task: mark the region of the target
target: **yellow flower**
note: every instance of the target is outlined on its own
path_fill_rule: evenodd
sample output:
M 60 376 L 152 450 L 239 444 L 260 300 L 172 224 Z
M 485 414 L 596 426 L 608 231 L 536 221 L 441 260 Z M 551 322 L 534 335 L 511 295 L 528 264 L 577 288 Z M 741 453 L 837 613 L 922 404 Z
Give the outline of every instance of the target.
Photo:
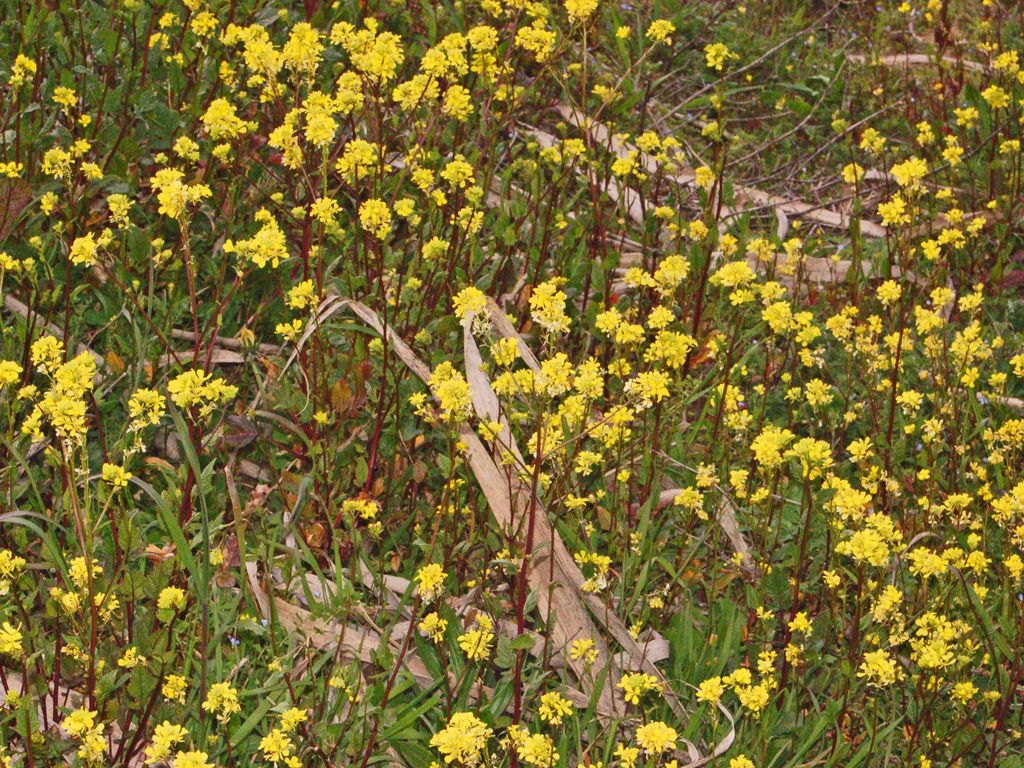
M 916 548 L 909 553 L 908 558 L 910 565 L 908 570 L 911 574 L 925 579 L 940 576 L 946 573 L 948 569 L 948 563 L 942 556 L 928 548 L 923 546 Z
M 369 176 L 379 168 L 383 166 L 384 149 L 380 145 L 357 138 L 348 143 L 335 165 L 336 170 L 348 183 L 355 183 Z
M 92 232 L 75 239 L 70 247 L 69 256 L 72 263 L 79 266 L 91 266 L 96 263 L 99 244 L 92 234 Z
M 905 202 L 899 194 L 895 194 L 889 201 L 879 204 L 878 211 L 884 226 L 903 224 L 910 222 L 910 216 L 907 210 Z
M 1016 552 L 1006 557 L 1004 563 L 1009 574 L 1015 580 L 1019 580 L 1024 572 L 1024 560 Z
M 721 43 L 713 43 L 705 46 L 704 51 L 705 52 L 706 66 L 711 69 L 721 72 L 730 58 L 735 58 L 736 55 L 731 52 L 728 47 Z
M 893 166 L 891 169 L 891 173 L 901 187 L 912 189 L 916 189 L 920 187 L 921 180 L 926 176 L 928 171 L 927 164 L 923 159 L 917 158 L 910 158 L 904 162 Z
M 315 304 L 315 287 L 312 279 L 301 282 L 291 288 L 288 293 L 287 303 L 290 308 L 298 310 L 302 310 Z
M 801 611 L 796 613 L 788 625 L 788 629 L 793 633 L 809 633 L 813 627 L 807 617 L 805 612 Z
M 566 354 L 560 352 L 542 362 L 540 371 L 536 377 L 537 386 L 546 394 L 553 397 L 563 394 L 570 389 L 570 377 L 572 373 L 572 366 Z
M 656 43 L 660 43 L 671 44 L 670 35 L 676 31 L 674 26 L 670 21 L 663 19 L 653 21 L 647 31 L 647 37 Z
M 877 155 L 881 153 L 886 143 L 886 138 L 882 136 L 873 128 L 870 127 L 865 129 L 862 135 L 861 141 L 859 146 L 863 149 Z
M 197 14 L 190 22 L 190 30 L 200 37 L 207 37 L 211 35 L 219 23 L 215 15 L 208 11 L 204 11 Z
M 150 743 L 145 750 L 146 757 L 145 764 L 152 765 L 167 759 L 170 755 L 173 748 L 188 736 L 187 732 L 182 726 L 165 721 L 156 726 Z
M 293 731 L 303 722 L 307 719 L 307 714 L 306 710 L 295 707 L 291 707 L 281 715 L 281 728 L 284 732 L 289 733 Z
M 935 139 L 935 134 L 931 126 L 927 122 L 921 121 L 916 126 L 917 131 L 916 142 L 917 144 L 922 147 L 931 145 Z
M 184 609 L 186 602 L 186 596 L 183 589 L 176 587 L 170 586 L 164 588 L 159 594 L 157 602 L 158 610 L 180 611 Z
M 634 768 L 640 753 L 638 748 L 632 747 L 628 747 L 624 744 L 619 744 L 614 753 L 619 760 L 621 768 Z
M 480 764 L 487 749 L 487 743 L 493 733 L 492 729 L 472 713 L 460 712 L 452 715 L 446 727 L 433 736 L 430 741 L 431 746 L 435 747 L 442 756 L 446 765 L 456 763 L 462 766 L 476 766 Z
M 827 442 L 810 438 L 802 438 L 791 448 L 785 453 L 785 457 L 799 459 L 802 465 L 804 477 L 815 478 L 819 476 L 832 465 L 831 447 Z
M 194 407 L 198 408 L 201 416 L 207 416 L 218 403 L 225 403 L 233 398 L 237 393 L 237 387 L 227 384 L 222 378 L 216 377 L 202 370 L 194 369 L 178 374 L 167 386 L 172 400 L 179 408 L 186 409 Z
M 275 333 L 283 338 L 287 342 L 295 342 L 302 332 L 304 326 L 304 322 L 302 318 L 294 318 L 293 320 L 276 324 L 275 329 Z
M 653 721 L 638 728 L 636 732 L 637 743 L 650 755 L 659 755 L 663 752 L 676 749 L 677 731 L 661 721 Z
M 135 391 L 129 400 L 128 411 L 131 422 L 130 430 L 135 431 L 145 426 L 157 424 L 166 411 L 164 396 L 154 390 L 143 388 Z
M 855 185 L 863 178 L 864 170 L 861 166 L 855 163 L 849 163 L 842 169 L 842 178 L 844 182 L 851 185 Z
M 241 710 L 236 689 L 230 683 L 222 682 L 212 684 L 202 705 L 203 710 L 212 713 L 217 713 L 219 721 L 226 722 L 231 715 Z
M 134 203 L 127 195 L 121 194 L 112 194 L 107 197 L 107 202 L 113 221 L 121 228 L 125 228 L 130 224 L 129 213 Z
M 624 386 L 624 391 L 639 398 L 640 404 L 644 407 L 648 407 L 655 402 L 660 402 L 671 394 L 668 388 L 670 380 L 667 374 L 660 371 L 650 371 L 639 373 Z
M 281 60 L 284 65 L 294 71 L 311 77 L 316 73 L 324 47 L 321 41 L 321 34 L 310 24 L 306 22 L 300 22 L 293 26 L 288 39 L 282 49 Z
M 560 290 L 556 280 L 550 280 L 534 287 L 529 300 L 532 319 L 545 330 L 551 333 L 564 333 L 568 331 L 570 326 L 570 319 L 565 315 L 566 294 Z
M 427 614 L 419 624 L 418 627 L 421 633 L 435 643 L 439 643 L 443 641 L 448 623 L 446 619 L 441 618 L 435 611 Z
M 577 661 L 581 660 L 588 664 L 592 664 L 597 660 L 599 653 L 593 640 L 588 638 L 581 638 L 573 641 L 570 645 L 570 658 Z
M 878 531 L 873 528 L 868 528 L 856 532 L 847 540 L 840 542 L 836 545 L 836 553 L 852 556 L 856 560 L 877 567 L 882 567 L 888 563 L 890 555 L 889 547 Z
M 755 274 L 745 260 L 739 261 L 729 262 L 718 269 L 711 277 L 709 282 L 715 286 L 720 286 L 728 288 L 735 288 L 743 286 L 750 282 L 755 278 Z
M 121 466 L 105 462 L 102 466 L 102 479 L 114 488 L 126 488 L 132 475 Z
M 465 121 L 474 111 L 472 96 L 469 90 L 460 85 L 451 85 L 446 91 L 442 107 L 442 112 L 453 117 L 457 120 L 461 122 Z
M 185 694 L 187 689 L 187 682 L 183 676 L 171 674 L 166 677 L 162 686 L 161 691 L 162 695 L 167 699 L 179 703 L 184 703 Z
M 263 754 L 264 759 L 276 765 L 290 755 L 294 747 L 290 737 L 283 730 L 275 728 L 262 738 L 259 744 L 259 748 Z
M 459 645 L 470 661 L 484 661 L 490 656 L 492 643 L 495 637 L 492 631 L 494 622 L 485 614 L 479 613 L 476 616 L 476 626 L 459 635 L 457 639 Z
M 894 280 L 889 280 L 882 283 L 878 288 L 876 294 L 879 300 L 885 307 L 898 301 L 902 294 L 902 287 Z
M 516 744 L 517 753 L 523 762 L 536 768 L 552 768 L 558 763 L 559 755 L 551 738 L 542 734 L 526 734 L 521 736 Z
M 699 684 L 696 697 L 700 701 L 705 702 L 713 705 L 718 703 L 725 690 L 721 677 L 714 676 L 703 681 Z
M 12 89 L 18 88 L 28 80 L 28 75 L 35 75 L 37 71 L 37 63 L 23 54 L 19 53 L 15 59 L 8 82 Z
M 382 240 L 386 238 L 390 230 L 392 218 L 390 210 L 384 200 L 370 199 L 361 204 L 359 208 L 359 217 L 360 223 L 364 229 L 378 239 Z
M 239 257 L 248 260 L 257 267 L 262 269 L 269 263 L 272 268 L 277 268 L 281 262 L 288 258 L 288 253 L 286 237 L 273 215 L 264 209 L 260 209 L 256 214 L 255 219 L 263 224 L 253 237 L 241 241 L 226 240 L 223 247 L 225 254 L 237 253 Z
M 0 578 L 7 580 L 11 579 L 16 576 L 24 569 L 26 562 L 24 558 L 14 555 L 9 549 L 2 549 L 0 552 Z
M 250 126 L 237 116 L 236 108 L 226 98 L 219 98 L 212 101 L 201 119 L 210 137 L 217 141 L 234 138 L 247 132 Z
M 892 684 L 901 676 L 895 660 L 883 649 L 864 653 L 864 659 L 857 673 L 857 677 L 865 679 L 869 687 L 882 688 Z
M 795 435 L 788 429 L 782 429 L 770 424 L 751 442 L 751 449 L 758 464 L 765 470 L 773 469 L 783 462 L 783 452 L 790 442 L 795 439 Z
M 467 382 L 461 373 L 457 371 L 449 361 L 443 361 L 434 369 L 428 382 L 429 386 L 439 402 L 440 409 L 445 420 L 457 422 L 462 421 L 469 417 L 472 406 Z
M 340 43 L 348 53 L 354 67 L 359 71 L 376 79 L 384 81 L 393 79 L 404 60 L 403 42 L 398 35 L 388 32 L 377 33 L 378 22 L 373 18 L 367 18 L 364 22 L 364 29 L 355 31 L 350 24 L 342 23 L 336 24 L 331 33 L 331 42 L 336 44 Z
M 556 726 L 561 724 L 564 716 L 571 716 L 573 712 L 573 706 L 569 701 L 556 692 L 550 692 L 542 695 L 539 710 L 539 715 L 542 721 L 549 723 Z
M 956 166 L 960 164 L 965 150 L 959 145 L 955 136 L 949 135 L 945 138 L 946 146 L 942 153 L 943 159 L 951 166 Z
M 59 86 L 54 89 L 52 98 L 54 102 L 62 106 L 67 110 L 69 110 L 78 104 L 78 97 L 75 91 L 69 87 Z
M 74 584 L 83 591 L 87 589 L 90 580 L 89 565 L 84 557 L 76 557 L 71 562 L 69 570 L 69 574 Z M 91 566 L 91 578 L 95 578 L 103 574 L 103 568 L 94 561 L 90 560 Z
M 96 712 L 83 708 L 78 708 L 70 713 L 61 723 L 61 727 L 70 735 L 76 738 L 80 738 L 94 727 L 96 723 Z
M 176 753 L 173 763 L 173 768 L 215 768 L 214 764 L 208 762 L 208 753 L 197 751 L 190 751 L 188 752 L 180 751 Z
M 644 673 L 629 673 L 622 676 L 617 686 L 623 690 L 623 697 L 627 703 L 638 704 L 642 695 L 648 691 L 655 690 L 660 690 L 660 684 L 657 679 L 651 675 Z
M 152 177 L 150 182 L 157 195 L 159 206 L 158 212 L 174 219 L 181 219 L 187 211 L 187 205 L 195 204 L 211 196 L 212 192 L 208 186 L 203 184 L 187 185 L 183 182 L 184 175 L 181 171 L 171 168 L 163 168 Z
M 39 371 L 45 374 L 52 374 L 60 367 L 64 353 L 64 344 L 53 336 L 42 336 L 31 345 L 31 361 L 37 367 Z
M 538 19 L 532 25 L 520 27 L 515 36 L 515 45 L 531 53 L 538 64 L 546 61 L 554 49 L 557 38 L 555 32 L 545 27 L 542 21 Z
M 713 185 L 716 178 L 712 169 L 707 166 L 700 166 L 695 171 L 695 178 L 694 183 L 699 187 L 708 191 Z
M 953 700 L 962 705 L 965 705 L 974 698 L 978 691 L 978 689 L 972 682 L 965 682 L 957 683 L 953 688 L 950 695 Z
M 79 748 L 76 753 L 80 760 L 88 764 L 95 764 L 107 757 L 107 741 L 104 736 L 105 726 L 101 723 L 81 735 L 81 742 Z
M 741 705 L 752 712 L 757 717 L 768 704 L 770 696 L 767 688 L 763 682 L 756 685 L 746 685 L 737 687 L 736 692 Z
M 357 517 L 365 521 L 371 520 L 376 517 L 379 507 L 376 501 L 368 498 L 345 499 L 342 504 L 342 512 L 353 520 Z
M 477 314 L 482 312 L 486 309 L 487 303 L 487 298 L 485 294 L 474 286 L 468 286 L 459 292 L 453 299 L 453 309 L 456 316 L 459 320 L 464 320 L 467 314 L 472 313 Z
M 23 369 L 17 362 L 10 360 L 0 360 L 0 387 L 11 385 L 17 383 L 21 376 Z
M 132 646 L 127 648 L 117 662 L 117 666 L 128 669 L 132 669 L 141 663 L 145 663 L 145 657 L 139 655 L 136 647 Z
M 1007 107 L 1010 102 L 1010 97 L 1008 93 L 998 85 L 993 84 L 980 93 L 987 103 L 994 109 L 1001 109 Z
M 444 589 L 444 583 L 447 575 L 440 564 L 434 563 L 430 563 L 419 570 L 416 575 L 417 587 L 417 593 L 424 601 L 429 602 L 433 601 Z
M 598 4 L 597 0 L 565 0 L 564 4 L 571 23 L 576 24 L 585 22 L 593 13 L 596 9 Z
M 5 621 L 0 626 L 0 654 L 4 654 L 18 659 L 23 654 L 22 638 L 22 634 L 20 630 L 9 623 Z

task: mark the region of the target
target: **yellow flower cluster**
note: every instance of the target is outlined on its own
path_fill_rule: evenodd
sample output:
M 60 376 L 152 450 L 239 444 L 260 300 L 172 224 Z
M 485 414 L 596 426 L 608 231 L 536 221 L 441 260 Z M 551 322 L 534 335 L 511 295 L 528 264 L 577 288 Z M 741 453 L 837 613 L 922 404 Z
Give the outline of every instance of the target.
M 22 425 L 22 433 L 30 435 L 37 440 L 43 439 L 44 435 L 42 430 L 44 423 L 49 424 L 58 438 L 71 446 L 79 446 L 84 443 L 87 429 L 86 415 L 87 411 L 86 397 L 92 390 L 97 369 L 95 360 L 91 352 L 83 352 L 66 363 L 59 362 L 63 356 L 63 344 L 53 337 L 45 336 L 36 341 L 32 347 L 32 360 L 39 372 L 50 377 L 50 387 L 43 397 L 35 403 L 33 410 Z
M 435 747 L 442 756 L 446 765 L 455 764 L 469 768 L 474 768 L 486 759 L 488 742 L 493 734 L 493 730 L 471 712 L 458 712 L 452 715 L 444 729 L 435 734 L 430 741 L 431 746 Z
M 168 383 L 168 391 L 173 403 L 183 409 L 197 409 L 200 417 L 208 416 L 216 407 L 233 399 L 237 393 L 237 387 L 228 384 L 221 378 L 198 369 L 182 372 Z

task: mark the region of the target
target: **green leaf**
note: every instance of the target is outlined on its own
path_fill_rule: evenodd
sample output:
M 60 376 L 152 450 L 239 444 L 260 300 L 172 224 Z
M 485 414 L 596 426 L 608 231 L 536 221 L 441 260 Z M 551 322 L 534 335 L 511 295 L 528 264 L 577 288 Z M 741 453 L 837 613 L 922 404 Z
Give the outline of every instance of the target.
M 510 646 L 513 651 L 528 651 L 532 650 L 536 643 L 536 638 L 528 633 L 524 633 L 511 640 Z

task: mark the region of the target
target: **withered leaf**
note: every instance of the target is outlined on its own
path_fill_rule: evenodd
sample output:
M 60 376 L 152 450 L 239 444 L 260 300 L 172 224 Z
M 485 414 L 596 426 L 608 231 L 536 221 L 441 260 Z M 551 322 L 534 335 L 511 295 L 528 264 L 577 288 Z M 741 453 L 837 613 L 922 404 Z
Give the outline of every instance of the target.
M 32 194 L 30 185 L 21 179 L 0 179 L 0 241 L 4 240 L 12 232 L 21 213 L 31 200 Z

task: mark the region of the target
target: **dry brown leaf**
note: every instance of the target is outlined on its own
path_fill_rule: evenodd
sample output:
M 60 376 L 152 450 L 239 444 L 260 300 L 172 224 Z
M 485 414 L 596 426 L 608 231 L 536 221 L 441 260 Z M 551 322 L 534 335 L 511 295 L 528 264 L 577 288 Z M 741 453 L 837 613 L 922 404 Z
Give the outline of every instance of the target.
M 792 200 L 751 187 L 737 185 L 733 188 L 736 201 L 740 208 L 744 210 L 761 207 L 779 210 L 791 216 L 799 216 L 827 227 L 845 230 L 850 229 L 851 219 L 848 215 L 827 209 L 818 205 L 799 200 Z M 859 223 L 861 234 L 869 237 L 882 238 L 886 236 L 886 229 L 882 225 L 862 218 Z
M 565 654 L 570 643 L 576 639 L 591 638 L 595 643 L 598 654 L 595 667 L 602 670 L 609 664 L 609 652 L 574 589 L 583 582 L 583 577 L 560 537 L 551 528 L 546 511 L 538 500 L 533 504 L 535 541 L 549 543 L 550 550 L 536 550 L 527 565 L 529 584 L 538 596 L 538 609 L 543 620 L 551 623 L 553 646 Z M 519 531 L 524 529 L 530 510 L 530 494 L 515 468 L 499 467 L 481 441 L 467 429 L 463 429 L 462 439 L 469 444 L 469 464 L 499 524 L 506 530 Z M 479 419 L 498 422 L 500 415 L 499 401 L 482 366 L 482 359 L 471 329 L 474 315 L 468 312 L 463 324 L 465 368 L 472 401 Z M 509 450 L 520 467 L 526 464 L 506 421 L 501 419 L 503 427 L 497 439 L 501 453 Z M 599 695 L 599 704 L 607 708 L 614 707 L 613 674 L 608 674 L 607 683 Z M 590 680 L 589 667 L 582 659 L 570 659 L 569 663 L 585 688 Z M 551 580 L 551 556 L 554 560 L 555 577 Z M 513 488 L 513 497 L 509 497 L 508 487 Z
M 282 626 L 307 640 L 315 647 L 324 650 L 340 649 L 347 657 L 367 664 L 372 662 L 372 654 L 381 645 L 381 636 L 375 632 L 353 625 L 314 618 L 311 613 L 275 596 L 272 604 L 270 595 L 260 579 L 257 564 L 250 561 L 245 564 L 248 584 L 261 615 L 267 618 L 275 616 Z M 407 657 L 407 666 L 411 674 L 420 682 L 429 681 L 432 677 L 418 660 Z
M 214 348 L 209 360 L 211 365 L 236 365 L 245 363 L 245 357 L 240 353 L 231 349 Z M 192 361 L 194 354 L 193 350 L 177 352 L 177 360 L 170 354 L 161 355 L 158 361 L 158 366 L 162 368 L 173 365 L 179 361 L 185 363 Z M 205 364 L 207 357 L 207 352 L 201 350 L 198 357 Z
M 538 593 L 538 607 L 545 620 L 552 618 L 552 636 L 555 647 L 563 651 L 572 640 L 586 638 L 594 640 L 599 653 L 598 668 L 608 663 L 609 656 L 607 648 L 583 607 L 570 590 L 584 580 L 562 541 L 551 529 L 544 510 L 538 507 L 535 517 L 535 535 L 538 542 L 555 542 L 552 553 L 540 552 L 532 559 L 529 576 L 531 587 Z M 467 447 L 468 462 L 499 524 L 506 528 L 516 529 L 522 524 L 528 503 L 522 494 L 517 494 L 515 506 L 508 494 L 508 478 L 499 469 L 480 439 L 469 428 L 463 428 L 459 435 Z M 430 379 L 430 370 L 390 328 L 382 323 L 376 313 L 359 302 L 332 297 L 326 300 L 318 313 L 320 323 L 342 308 L 348 308 L 379 334 L 413 373 L 425 383 Z M 614 710 L 613 675 L 608 675 L 608 683 L 599 695 L 598 706 L 609 711 Z M 573 661 L 574 669 L 585 687 L 590 676 L 582 660 Z M 550 556 L 554 557 L 557 578 L 552 582 L 547 579 Z M 553 617 L 549 611 L 553 604 L 559 607 Z M 482 385 L 478 377 L 473 377 L 479 391 Z M 481 390 L 476 397 L 488 397 Z M 304 333 L 300 345 L 309 336 Z M 484 377 L 488 391 L 490 386 Z
M 790 216 L 801 216 L 824 226 L 848 230 L 852 221 L 849 216 L 803 201 L 784 198 L 752 187 L 737 185 L 733 187 L 738 210 L 727 210 L 726 219 L 734 217 L 745 210 L 756 207 L 770 208 Z M 559 105 L 557 109 L 563 118 L 580 130 L 587 130 L 595 141 L 606 146 L 619 157 L 625 157 L 637 148 L 616 138 L 605 125 L 581 115 L 574 109 L 566 105 Z M 861 218 L 860 227 L 862 234 L 872 237 L 885 237 L 885 228 L 876 223 Z M 680 185 L 691 186 L 695 183 L 695 173 L 690 169 L 683 169 L 668 177 Z M 653 159 L 643 155 L 637 155 L 643 158 L 642 162 L 647 173 L 658 172 L 658 167 Z
M 977 397 L 980 402 L 984 403 L 986 398 L 990 401 L 1013 408 L 1020 409 L 1024 409 L 1024 400 L 1015 397 L 991 395 L 987 396 L 977 392 Z
M 881 66 L 894 67 L 902 66 L 907 68 L 936 63 L 930 55 L 924 54 L 907 54 L 894 54 L 870 58 L 862 54 L 847 54 L 846 59 L 851 62 Z M 977 62 L 966 60 L 960 60 L 950 56 L 946 56 L 941 59 L 943 63 L 954 66 L 962 65 L 965 69 L 976 72 L 985 72 L 985 66 Z
M 530 348 L 516 331 L 505 312 L 504 313 L 492 297 L 487 297 L 489 317 L 495 328 L 503 337 L 516 340 L 520 355 L 529 368 L 536 374 L 540 372 L 539 362 Z
M 381 635 L 378 631 L 347 624 L 316 619 L 310 612 L 297 607 L 279 598 L 273 598 L 273 613 L 271 607 L 271 598 L 260 579 L 256 562 L 246 562 L 247 581 L 261 615 L 266 618 L 276 615 L 277 621 L 289 631 L 308 640 L 316 648 L 333 652 L 338 649 L 347 657 L 365 664 L 372 664 L 372 653 L 382 644 Z M 408 672 L 421 687 L 428 688 L 436 684 L 436 679 L 411 650 L 406 654 L 404 663 Z M 569 687 L 565 692 L 566 697 L 579 707 L 589 707 L 589 695 Z M 400 622 L 395 626 L 388 642 L 396 649 L 409 626 L 407 622 Z M 471 701 L 476 702 L 478 692 L 482 692 L 489 698 L 493 698 L 494 690 L 486 686 L 474 686 L 469 695 Z M 615 715 L 612 711 L 599 707 L 596 714 L 603 719 L 609 719 Z M 450 683 L 455 684 L 459 680 L 452 674 Z
M 0 242 L 6 239 L 13 229 L 21 213 L 31 200 L 32 194 L 30 184 L 20 179 L 1 178 L 0 183 Z
M 238 338 L 228 337 L 219 335 L 214 337 L 214 344 L 227 349 L 238 350 L 243 349 L 243 344 Z M 281 351 L 281 347 L 277 345 L 262 343 L 255 346 L 262 355 L 278 355 Z M 179 329 L 172 329 L 170 336 L 171 338 L 189 341 L 194 341 L 195 337 L 195 332 Z
M 590 606 L 594 615 L 622 646 L 633 663 L 662 682 L 665 697 L 677 716 L 684 721 L 688 716 L 681 702 L 669 686 L 660 671 L 618 617 L 604 606 L 594 595 L 582 592 L 583 576 L 558 534 L 551 527 L 545 510 L 538 504 L 535 526 L 536 540 L 554 542 L 553 547 L 556 571 L 555 585 L 572 584 L 577 600 Z M 507 507 L 511 507 L 507 492 L 507 480 L 492 463 L 478 459 L 479 470 L 474 467 L 474 473 L 487 494 L 484 479 L 493 487 L 494 502 L 489 495 L 488 500 L 500 524 L 507 525 L 503 518 L 514 519 Z M 491 299 L 488 304 L 496 330 L 510 338 L 515 338 L 523 356 L 535 371 L 539 369 L 535 356 Z M 607 663 L 607 650 L 602 639 L 595 632 L 592 636 L 603 655 L 599 659 L 599 669 Z M 566 621 L 585 625 L 587 618 L 584 611 L 581 616 L 574 612 Z M 542 580 L 546 581 L 549 568 L 538 558 L 536 565 Z M 554 603 L 564 613 L 567 604 L 559 600 Z M 518 456 L 518 450 L 510 436 L 512 453 Z M 481 448 L 481 444 L 474 434 L 469 433 Z M 484 377 L 483 381 L 489 390 L 491 384 Z M 470 462 L 472 468 L 474 453 L 470 452 Z M 482 401 L 490 398 L 485 395 L 481 395 Z M 609 673 L 609 683 L 615 675 Z M 470 335 L 471 344 L 475 347 L 475 342 Z M 607 691 L 602 691 L 603 702 Z M 548 615 L 542 607 L 542 615 Z M 614 702 L 615 691 L 611 695 Z
M 592 612 L 605 626 L 622 646 L 633 663 L 662 682 L 665 698 L 680 719 L 686 719 L 687 712 L 643 647 L 635 640 L 621 621 L 592 595 L 582 591 L 583 576 L 558 534 L 551 527 L 545 510 L 538 504 L 536 509 L 535 530 L 537 540 L 553 542 L 553 552 L 557 577 L 552 586 L 559 589 L 564 584 L 571 584 L 579 601 L 590 605 Z M 515 519 L 505 508 L 511 506 L 507 491 L 507 478 L 502 477 L 493 462 L 489 464 L 479 460 L 479 471 L 474 467 L 474 473 L 487 495 L 487 489 L 484 485 L 485 477 L 489 486 L 496 486 L 492 494 L 496 497 L 491 506 L 501 524 L 506 525 L 503 518 L 507 515 L 510 520 Z M 589 624 L 589 620 L 585 613 L 572 611 L 570 617 L 556 616 L 556 630 L 563 622 L 573 627 Z M 603 641 L 595 634 L 591 635 L 603 655 L 599 659 L 599 669 L 609 662 Z M 534 561 L 540 573 L 538 581 L 543 585 L 547 580 L 546 574 L 549 569 L 541 558 Z M 500 332 L 512 334 L 521 348 L 529 348 L 509 324 L 503 329 L 499 328 Z M 554 603 L 564 615 L 566 605 L 575 603 L 558 600 Z M 514 440 L 510 437 L 509 449 L 520 459 Z M 479 399 L 484 402 L 496 397 L 492 391 L 491 396 L 480 394 Z M 489 305 L 496 316 L 501 314 L 493 300 Z M 481 385 L 490 389 L 490 382 L 484 376 Z M 476 346 L 471 334 L 467 337 L 471 346 Z M 540 610 L 545 617 L 547 612 L 542 605 Z M 561 626 L 562 632 L 568 634 L 566 626 Z M 473 467 L 473 453 L 470 452 L 470 462 Z M 602 702 L 608 691 L 602 691 Z M 611 691 L 611 698 L 615 701 L 615 692 Z M 538 589 L 539 594 L 543 595 L 546 590 Z M 609 682 L 616 675 L 610 673 Z M 474 434 L 473 439 L 482 447 Z M 520 508 L 520 516 L 526 511 Z M 529 357 L 536 361 L 531 352 Z M 467 351 L 467 361 L 471 353 Z M 479 357 L 478 351 L 473 357 Z M 489 504 L 493 500 L 488 496 Z

